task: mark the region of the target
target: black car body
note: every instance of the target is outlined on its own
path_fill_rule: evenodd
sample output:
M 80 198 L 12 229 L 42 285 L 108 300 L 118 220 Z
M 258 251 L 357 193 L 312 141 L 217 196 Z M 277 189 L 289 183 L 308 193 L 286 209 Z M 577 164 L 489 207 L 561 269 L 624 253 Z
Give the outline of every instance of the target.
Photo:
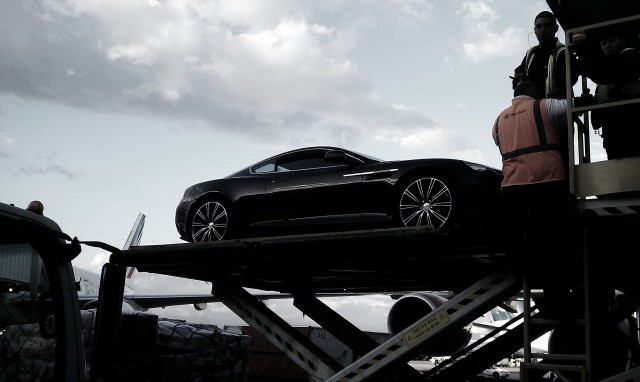
M 384 161 L 351 151 L 334 147 L 309 147 L 290 151 L 274 156 L 223 178 L 200 183 L 187 188 L 176 210 L 175 223 L 181 238 L 186 241 L 207 241 L 264 234 L 285 234 L 303 232 L 322 232 L 356 228 L 431 225 L 444 228 L 493 215 L 502 179 L 501 171 L 484 165 L 453 159 L 419 159 L 395 161 Z

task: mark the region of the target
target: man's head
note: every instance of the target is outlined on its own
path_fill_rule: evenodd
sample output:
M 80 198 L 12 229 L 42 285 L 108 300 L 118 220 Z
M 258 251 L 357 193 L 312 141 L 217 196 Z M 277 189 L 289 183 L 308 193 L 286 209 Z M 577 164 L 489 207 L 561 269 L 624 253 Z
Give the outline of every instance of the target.
M 26 209 L 29 211 L 36 213 L 40 215 L 43 215 L 44 206 L 43 205 L 40 201 L 35 200 L 31 202 L 30 202 Z
M 626 36 L 622 29 L 616 26 L 611 26 L 601 29 L 598 35 L 602 51 L 605 56 L 615 55 L 619 53 L 626 48 L 627 42 Z
M 536 84 L 533 82 L 524 80 L 526 81 L 520 81 L 516 87 L 514 91 L 514 97 L 521 96 L 528 96 L 537 99 L 538 97 L 538 90 Z
M 534 20 L 534 31 L 540 45 L 549 45 L 555 42 L 555 36 L 558 31 L 558 26 L 555 15 L 548 11 L 543 11 L 536 16 Z
M 620 53 L 624 49 L 626 44 L 623 36 L 619 35 L 614 35 L 600 40 L 600 45 L 603 52 L 605 56 L 614 55 Z

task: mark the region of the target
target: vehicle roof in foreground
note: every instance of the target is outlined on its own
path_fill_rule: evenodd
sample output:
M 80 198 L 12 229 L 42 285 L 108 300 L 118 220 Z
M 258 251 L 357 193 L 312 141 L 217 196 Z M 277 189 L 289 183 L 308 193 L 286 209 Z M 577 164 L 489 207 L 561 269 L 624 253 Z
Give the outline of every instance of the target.
M 566 30 L 612 20 L 640 14 L 640 2 L 636 1 L 622 0 L 547 0 L 547 4 L 555 15 L 562 28 Z

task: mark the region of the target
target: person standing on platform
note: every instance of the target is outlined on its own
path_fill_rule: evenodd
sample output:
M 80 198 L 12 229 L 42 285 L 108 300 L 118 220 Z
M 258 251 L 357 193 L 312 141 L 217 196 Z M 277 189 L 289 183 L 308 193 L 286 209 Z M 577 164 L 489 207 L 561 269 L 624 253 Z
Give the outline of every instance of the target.
M 566 133 L 567 99 L 539 99 L 538 86 L 532 81 L 521 81 L 516 87 L 511 105 L 501 112 L 493 126 L 492 135 L 502 157 L 502 169 L 504 177 L 501 186 L 502 222 L 499 235 L 504 238 L 510 264 L 518 276 L 524 277 L 533 288 L 542 287 L 544 291 L 546 308 L 559 312 L 565 310 L 569 293 L 570 255 L 567 251 L 567 242 L 569 210 L 569 187 L 561 148 L 562 135 Z
M 600 32 L 599 41 L 603 55 L 592 59 L 589 55 L 580 57 L 580 64 L 582 69 L 597 85 L 595 93 L 595 97 L 598 104 L 621 101 L 640 98 L 640 52 L 637 48 L 638 39 L 627 35 L 620 29 L 613 27 L 609 27 Z M 625 105 L 593 110 L 591 116 L 592 123 L 594 129 L 602 129 L 603 146 L 609 160 L 630 157 L 640 156 L 640 103 L 632 103 Z
M 566 46 L 557 39 L 556 34 L 559 29 L 555 15 L 548 11 L 542 11 L 534 18 L 534 31 L 539 44 L 530 48 L 526 53 L 520 65 L 515 68 L 512 84 L 514 90 L 520 81 L 525 80 L 533 82 L 537 88 L 537 92 L 541 98 L 567 98 L 566 77 L 566 61 L 565 54 Z M 572 70 L 571 85 L 576 84 L 579 74 L 578 70 Z M 577 61 L 574 56 L 570 55 L 572 68 L 577 68 Z

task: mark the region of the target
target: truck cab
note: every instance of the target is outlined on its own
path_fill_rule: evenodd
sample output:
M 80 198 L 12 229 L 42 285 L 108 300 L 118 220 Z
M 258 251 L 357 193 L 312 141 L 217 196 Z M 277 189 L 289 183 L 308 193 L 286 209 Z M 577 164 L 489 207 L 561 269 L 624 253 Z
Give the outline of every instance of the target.
M 71 260 L 80 253 L 80 244 L 70 239 L 54 221 L 42 215 L 0 202 L 0 381 L 88 381 L 80 310 L 78 297 Z

